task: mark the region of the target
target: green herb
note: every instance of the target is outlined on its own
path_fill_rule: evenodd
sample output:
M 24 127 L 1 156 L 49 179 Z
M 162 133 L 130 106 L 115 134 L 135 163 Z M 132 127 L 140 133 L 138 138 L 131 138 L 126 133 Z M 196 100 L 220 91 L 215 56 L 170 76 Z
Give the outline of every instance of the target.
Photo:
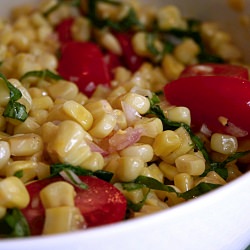
M 76 174 L 76 175 L 83 176 L 87 175 L 88 176 L 95 176 L 99 178 L 108 182 L 112 179 L 113 175 L 113 173 L 106 171 L 102 170 L 92 171 L 85 169 L 79 166 L 73 166 L 69 164 L 57 163 L 55 164 L 53 164 L 49 167 L 51 167 L 51 177 L 59 175 L 60 172 L 66 170 L 70 170 Z
M 19 178 L 22 178 L 23 176 L 23 170 L 19 170 L 15 172 L 14 175 L 15 176 Z
M 147 33 L 146 36 L 146 44 L 147 48 L 149 51 L 151 53 L 156 56 L 157 56 L 161 53 L 155 46 L 155 41 L 157 37 L 156 33 Z
M 26 78 L 31 77 L 36 77 L 41 78 L 43 79 L 48 78 L 56 80 L 60 80 L 63 79 L 60 75 L 56 74 L 53 72 L 47 69 L 43 70 L 37 71 L 30 71 L 24 74 L 20 79 L 20 81 L 21 81 Z
M 0 237 L 21 237 L 28 236 L 30 235 L 30 231 L 29 226 L 25 218 L 19 209 L 15 208 L 11 209 L 7 209 L 7 212 L 5 216 L 1 219 L 0 220 Z
M 200 182 L 202 183 L 200 183 L 196 186 L 188 191 L 181 193 L 177 192 L 173 187 L 166 185 L 160 182 L 153 178 L 145 176 L 139 176 L 134 182 L 134 183 L 141 184 L 148 188 L 158 190 L 177 193 L 176 194 L 177 196 L 186 200 L 188 200 L 197 197 L 206 193 L 221 186 L 221 185 L 209 183 Z
M 12 85 L 3 74 L 0 73 L 0 84 L 6 84 L 10 92 L 10 98 L 8 103 L 3 113 L 3 116 L 15 119 L 22 121 L 24 121 L 27 119 L 28 115 L 28 114 L 26 111 L 26 107 L 22 104 L 18 102 L 17 102 L 22 96 L 22 95 L 21 91 Z

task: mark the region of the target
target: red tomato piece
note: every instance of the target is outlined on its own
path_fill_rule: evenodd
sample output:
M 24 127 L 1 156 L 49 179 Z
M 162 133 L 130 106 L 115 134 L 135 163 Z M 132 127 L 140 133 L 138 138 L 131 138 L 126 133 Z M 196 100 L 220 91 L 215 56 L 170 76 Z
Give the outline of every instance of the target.
M 248 80 L 249 78 L 248 70 L 245 68 L 241 66 L 225 64 L 224 64 L 223 64 L 203 63 L 205 64 L 199 64 L 187 66 L 182 73 L 180 77 L 185 77 L 201 75 L 205 75 L 209 76 L 210 75 L 222 75 L 234 77 L 237 77 Z
M 88 227 L 92 227 L 97 226 L 108 224 L 120 221 L 125 218 L 126 208 L 126 199 L 122 193 L 111 184 L 105 181 L 95 177 L 91 176 L 78 176 L 82 181 L 88 185 L 88 189 L 86 190 L 76 187 L 74 187 L 76 192 L 75 205 L 79 208 L 81 212 L 84 217 Z M 31 183 L 26 186 L 28 191 L 30 195 L 31 200 L 28 206 L 24 209 L 22 211 L 28 222 L 30 226 L 31 234 L 34 235 L 41 235 L 45 218 L 45 211 L 40 200 L 39 195 L 40 190 L 52 182 L 60 181 L 64 180 L 60 177 L 54 177 L 46 179 L 37 181 Z
M 92 95 L 98 85 L 100 84 L 106 87 L 110 87 L 110 78 L 108 68 L 104 61 L 102 52 L 97 45 L 91 42 L 82 42 L 72 41 L 63 45 L 61 51 L 61 57 L 59 60 L 58 71 L 61 76 L 68 80 L 76 83 L 81 91 L 88 96 Z
M 220 76 L 196 76 L 180 78 L 167 84 L 164 88 L 165 97 L 171 104 L 179 106 L 185 106 L 189 108 L 191 112 L 192 124 L 195 128 L 199 129 L 202 124 L 206 124 L 209 129 L 214 132 L 220 132 L 234 135 L 238 137 L 250 136 L 250 82 L 241 78 L 228 76 Z M 223 126 L 219 120 L 219 117 L 224 117 L 228 119 L 228 126 Z
M 71 28 L 74 21 L 74 19 L 72 18 L 68 18 L 66 19 L 65 19 L 60 23 L 56 26 L 55 30 L 58 35 L 59 41 L 63 44 L 65 43 L 73 40 L 71 32 Z
M 122 48 L 123 53 L 122 58 L 126 67 L 127 67 L 133 72 L 134 72 L 139 69 L 139 68 L 142 64 L 144 61 L 144 59 L 140 56 L 136 54 L 133 48 L 131 41 L 133 35 L 129 33 L 114 33 L 114 34 L 118 40 Z

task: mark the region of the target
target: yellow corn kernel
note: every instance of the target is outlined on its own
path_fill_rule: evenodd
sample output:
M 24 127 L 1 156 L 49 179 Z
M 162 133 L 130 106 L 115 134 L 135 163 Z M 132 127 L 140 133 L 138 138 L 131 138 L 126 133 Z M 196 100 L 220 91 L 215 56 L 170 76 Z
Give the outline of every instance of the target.
M 119 82 L 117 83 L 122 83 L 126 82 L 130 79 L 131 75 L 131 72 L 127 69 L 125 67 L 119 66 L 118 67 L 114 69 L 114 77 L 115 81 Z
M 110 134 L 112 132 L 116 125 L 116 119 L 114 115 L 112 114 L 105 113 L 98 118 L 99 119 L 94 120 L 93 126 L 92 127 L 89 131 L 90 135 L 92 135 L 92 136 L 100 139 L 104 138 Z
M 237 178 L 242 175 L 242 172 L 240 171 L 235 163 L 230 163 L 226 166 L 228 173 L 227 182 L 228 182 Z
M 11 176 L 1 180 L 0 181 L 0 206 L 2 206 L 8 208 L 12 208 L 16 207 L 21 209 L 27 206 L 30 200 L 29 194 L 24 184 L 19 178 L 12 176 Z
M 72 185 L 65 181 L 58 181 L 48 185 L 41 190 L 39 194 L 44 208 L 50 208 L 64 206 L 74 206 L 74 199 L 76 194 L 73 185 Z
M 154 155 L 153 149 L 151 145 L 145 144 L 136 143 L 120 151 L 120 155 L 130 157 L 128 156 L 135 157 L 140 157 L 145 163 L 151 161 Z
M 0 141 L 0 169 L 4 167 L 8 162 L 10 158 L 10 150 L 9 143 L 5 141 Z
M 158 156 L 163 157 L 167 156 L 177 149 L 181 146 L 181 141 L 177 133 L 173 131 L 170 130 L 166 130 L 157 135 L 153 144 L 154 153 Z
M 185 154 L 190 151 L 193 147 L 193 143 L 188 132 L 182 127 L 180 127 L 174 131 L 179 137 L 181 143 L 179 147 L 167 156 L 163 156 L 162 159 L 166 162 L 172 164 L 174 164 L 176 158 L 184 154 Z
M 43 109 L 48 110 L 52 108 L 53 106 L 53 99 L 52 101 L 51 97 L 47 96 L 40 96 L 42 97 L 37 97 L 32 99 L 32 108 L 31 108 L 32 110 Z
M 22 97 L 17 101 L 22 104 L 26 107 L 26 111 L 29 112 L 32 106 L 32 99 L 27 89 L 23 87 L 21 83 L 16 79 L 9 79 L 9 82 L 14 86 L 19 89 L 22 94 Z
M 162 183 L 163 183 L 164 176 L 162 172 L 156 164 L 152 164 L 148 166 L 146 166 L 144 167 L 141 173 L 141 175 L 151 177 L 157 180 Z
M 142 130 L 142 136 L 151 137 L 149 138 L 154 138 L 163 132 L 163 126 L 161 120 L 158 118 L 151 118 L 143 117 L 134 123 L 134 128 L 141 128 Z
M 94 119 L 98 119 L 103 113 L 112 113 L 113 109 L 109 103 L 109 102 L 103 99 L 95 101 L 91 101 L 85 104 L 84 107 L 91 113 L 94 118 Z
M 34 110 L 36 111 L 31 110 L 29 114 L 29 117 L 32 118 L 33 122 L 39 125 L 40 125 L 39 127 L 43 124 L 47 121 L 48 115 L 49 112 L 46 110 Z M 32 132 L 36 131 L 35 127 L 34 130 L 30 130 L 30 132 Z
M 86 133 L 81 126 L 77 123 L 73 121 L 68 120 L 60 123 L 58 127 L 57 131 L 48 142 L 47 150 L 50 155 L 54 160 L 54 161 L 58 161 L 68 163 L 74 165 L 79 165 L 91 155 L 90 148 L 86 142 Z
M 48 122 L 44 123 L 41 127 L 41 136 L 44 142 L 45 143 L 49 143 L 51 140 L 52 137 L 53 139 L 58 130 L 58 126 L 51 122 Z
M 25 121 L 21 123 L 14 127 L 14 134 L 24 134 L 35 133 L 38 129 L 40 126 L 33 118 L 29 116 Z
M 83 105 L 87 102 L 88 98 L 87 96 L 80 92 L 75 96 L 75 98 L 73 100 L 82 105 Z
M 50 176 L 50 165 L 48 164 L 46 164 L 42 162 L 37 162 L 36 171 L 37 178 L 40 180 L 41 179 L 42 179 L 46 178 Z
M 118 109 L 114 109 L 112 113 L 115 116 L 116 120 L 116 124 L 118 127 L 118 128 L 122 130 L 127 128 L 128 126 L 127 122 L 126 117 L 123 111 Z
M 129 157 L 125 156 L 118 159 L 118 166 L 116 170 L 116 174 L 119 180 L 122 181 L 127 182 L 135 180 L 141 173 L 141 170 L 142 172 L 144 166 L 144 162 L 141 158 L 137 157 Z
M 182 191 L 180 192 L 185 192 L 189 190 L 193 187 L 194 183 L 193 177 L 186 173 L 180 173 L 174 176 L 174 185 L 180 189 Z
M 107 30 L 96 30 L 95 34 L 97 39 L 101 46 L 105 48 L 106 50 L 110 51 L 115 54 L 117 55 L 121 55 L 122 53 L 122 49 L 120 44 L 116 37 L 110 32 L 107 32 Z
M 80 212 L 78 208 L 70 206 L 61 206 L 63 207 L 59 207 L 49 208 L 45 210 L 45 220 L 42 234 L 45 235 L 63 233 L 72 231 L 84 228 L 85 226 L 84 219 Z
M 148 57 L 152 55 L 148 49 L 148 48 L 146 40 L 146 36 L 147 36 L 146 32 L 144 32 L 140 31 L 142 32 L 136 32 L 134 36 L 133 36 L 131 41 L 134 50 L 138 55 Z
M 213 135 L 212 133 L 210 144 L 211 149 L 222 154 L 231 154 L 236 152 L 238 147 L 238 142 L 236 137 L 229 135 L 222 134 L 218 133 L 214 133 Z
M 173 5 L 168 5 L 164 7 L 159 9 L 160 10 L 156 13 L 157 21 L 158 24 L 160 29 L 167 30 L 172 28 L 185 29 L 187 25 L 186 24 L 186 23 L 182 17 L 180 10 L 175 6 Z
M 90 20 L 84 17 L 80 16 L 81 17 L 76 17 L 72 25 L 71 29 L 71 33 L 74 40 L 81 41 L 87 41 L 90 39 L 91 35 L 91 25 Z
M 184 69 L 184 65 L 177 60 L 173 55 L 167 54 L 163 57 L 162 63 L 162 67 L 164 74 L 169 81 L 171 81 L 177 79 L 181 73 Z
M 179 173 L 187 173 L 190 175 L 196 176 L 200 175 L 204 172 L 205 168 L 205 160 L 195 155 L 189 154 L 184 154 L 186 155 L 179 156 L 175 161 L 176 167 Z
M 125 102 L 138 112 L 140 114 L 144 114 L 148 111 L 150 107 L 150 103 L 147 97 L 134 93 L 130 93 L 132 92 L 125 94 L 121 100 L 123 102 Z
M 25 134 L 15 135 L 8 138 L 7 140 L 9 143 L 10 147 L 10 151 L 11 155 L 16 156 L 30 156 L 43 150 L 43 143 L 42 139 L 39 135 L 32 133 L 28 134 Z
M 177 169 L 174 165 L 169 164 L 163 161 L 161 163 L 160 161 L 159 168 L 163 174 L 168 180 L 173 181 L 176 174 L 177 175 L 179 173 Z
M 21 161 L 16 161 L 10 162 L 7 168 L 6 169 L 6 176 L 13 176 L 20 173 L 20 175 L 19 179 L 23 182 L 25 183 L 32 180 L 36 177 L 36 171 L 37 163 L 32 161 L 23 161 L 19 160 Z
M 50 96 L 55 100 L 59 98 L 65 99 L 68 100 L 72 100 L 76 97 L 78 93 L 78 89 L 77 85 L 71 82 L 63 80 L 60 80 L 52 84 L 47 87 L 47 90 Z
M 152 190 L 148 193 L 147 198 L 145 202 L 145 204 L 157 207 L 159 210 L 168 208 L 168 205 L 164 202 L 163 202 L 157 197 L 156 193 Z
M 196 63 L 196 58 L 198 54 L 200 51 L 199 45 L 192 39 L 184 39 L 183 42 L 176 46 L 173 53 L 177 60 L 186 65 L 194 63 Z
M 238 60 L 242 58 L 242 54 L 239 48 L 234 45 L 235 44 L 227 43 L 223 43 L 225 44 L 220 44 L 216 50 L 216 51 L 220 57 L 221 56 L 224 60 L 233 61 L 234 61 Z
M 92 152 L 90 156 L 84 161 L 79 165 L 81 166 L 85 169 L 92 170 L 90 171 L 95 171 L 103 169 L 104 165 L 104 159 L 102 155 L 98 152 Z
M 0 219 L 1 219 L 5 216 L 7 209 L 6 207 L 0 206 Z
M 79 123 L 86 131 L 89 130 L 93 123 L 93 117 L 91 113 L 85 108 L 81 105 L 74 101 L 66 101 L 63 105 L 63 109 L 62 109 L 66 115 L 67 115 L 72 119 Z
M 168 110 L 167 112 L 167 116 L 169 120 L 173 121 L 187 123 L 185 124 L 190 125 L 191 123 L 191 117 L 190 110 L 188 108 L 179 106 L 180 107 L 174 107 Z
M 107 98 L 107 100 L 113 108 L 116 108 L 121 109 L 121 106 L 120 97 L 127 93 L 127 91 L 124 86 L 118 86 L 114 89 L 113 89 L 107 97 L 106 100 Z
M 9 101 L 10 97 L 10 91 L 7 86 L 3 79 L 0 79 L 0 105 L 1 107 L 5 107 Z
M 205 175 L 209 178 L 212 178 L 216 180 L 222 185 L 226 184 L 227 183 L 219 174 L 214 171 L 211 171 L 207 173 L 209 174 Z

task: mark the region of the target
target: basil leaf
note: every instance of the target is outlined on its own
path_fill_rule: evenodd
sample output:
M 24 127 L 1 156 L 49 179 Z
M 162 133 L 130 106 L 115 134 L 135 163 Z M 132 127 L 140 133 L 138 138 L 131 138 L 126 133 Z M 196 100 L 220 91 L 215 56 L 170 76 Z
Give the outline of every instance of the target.
M 24 74 L 20 79 L 20 81 L 21 81 L 26 78 L 31 77 L 36 77 L 41 78 L 43 79 L 48 78 L 56 80 L 60 80 L 63 79 L 60 75 L 56 74 L 53 72 L 47 69 L 39 71 L 30 71 Z
M 202 183 L 200 183 L 196 186 L 188 191 L 181 193 L 177 192 L 173 187 L 166 185 L 160 182 L 153 178 L 144 176 L 140 176 L 133 182 L 141 184 L 147 187 L 147 188 L 164 191 L 177 193 L 176 194 L 177 196 L 186 200 L 188 200 L 199 196 L 208 192 L 221 186 L 221 185 L 209 183 L 200 182 Z
M 84 175 L 91 176 L 95 176 L 99 178 L 108 182 L 112 179 L 114 173 L 102 170 L 92 171 L 85 169 L 79 166 L 74 166 L 69 164 L 57 163 L 56 164 L 52 164 L 50 167 L 51 169 L 51 173 L 50 177 L 56 176 L 59 175 L 60 172 L 66 170 L 70 170 L 75 173 L 75 174 L 80 176 Z
M 28 236 L 30 235 L 30 231 L 29 226 L 25 218 L 19 209 L 15 208 L 11 209 L 8 209 L 6 215 L 1 219 L 0 220 L 0 237 L 21 237 Z
M 19 100 L 22 96 L 22 95 L 21 91 L 10 83 L 4 75 L 0 73 L 0 84 L 1 84 L 5 83 L 8 88 L 10 92 L 10 98 L 8 103 L 3 113 L 3 116 L 15 119 L 22 121 L 24 121 L 27 119 L 28 115 L 27 110 L 26 112 L 26 107 L 22 104 L 16 101 Z

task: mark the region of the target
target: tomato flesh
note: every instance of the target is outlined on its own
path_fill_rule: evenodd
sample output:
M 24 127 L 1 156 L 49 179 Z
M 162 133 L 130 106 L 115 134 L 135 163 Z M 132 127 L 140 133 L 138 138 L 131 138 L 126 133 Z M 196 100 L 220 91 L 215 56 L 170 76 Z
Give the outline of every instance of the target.
M 78 176 L 82 181 L 88 185 L 88 189 L 86 190 L 76 187 L 74 187 L 76 192 L 75 203 L 84 217 L 88 227 L 93 227 L 112 223 L 120 221 L 125 218 L 126 208 L 126 199 L 122 193 L 111 184 L 105 181 L 95 177 L 89 176 Z M 45 218 L 45 211 L 42 205 L 41 201 L 39 197 L 39 193 L 44 187 L 53 182 L 60 181 L 64 180 L 60 177 L 54 177 L 46 179 L 37 181 L 31 183 L 26 186 L 30 196 L 31 200 L 28 206 L 24 209 L 22 211 L 28 222 L 30 226 L 31 234 L 34 235 L 41 235 Z
M 83 42 L 71 41 L 63 45 L 61 51 L 61 56 L 59 60 L 58 71 L 61 76 L 68 80 L 76 83 L 81 91 L 88 96 L 92 95 L 98 85 L 100 84 L 106 87 L 110 87 L 110 77 L 108 68 L 104 61 L 102 52 L 97 45 L 91 42 Z
M 67 18 L 62 21 L 56 26 L 55 30 L 58 36 L 59 41 L 62 43 L 62 44 L 73 40 L 71 32 L 71 28 L 73 24 L 74 20 L 73 18 Z
M 198 75 L 200 76 L 183 77 L 167 84 L 164 88 L 165 97 L 172 105 L 185 106 L 189 108 L 191 112 L 192 124 L 196 129 L 200 128 L 202 124 L 206 124 L 209 129 L 213 132 L 217 132 L 235 134 L 228 130 L 228 126 L 224 126 L 218 121 L 219 117 L 223 117 L 227 118 L 229 122 L 238 128 L 246 132 L 242 137 L 250 135 L 250 81 L 238 77 L 224 76 L 221 75 L 211 76 Z

